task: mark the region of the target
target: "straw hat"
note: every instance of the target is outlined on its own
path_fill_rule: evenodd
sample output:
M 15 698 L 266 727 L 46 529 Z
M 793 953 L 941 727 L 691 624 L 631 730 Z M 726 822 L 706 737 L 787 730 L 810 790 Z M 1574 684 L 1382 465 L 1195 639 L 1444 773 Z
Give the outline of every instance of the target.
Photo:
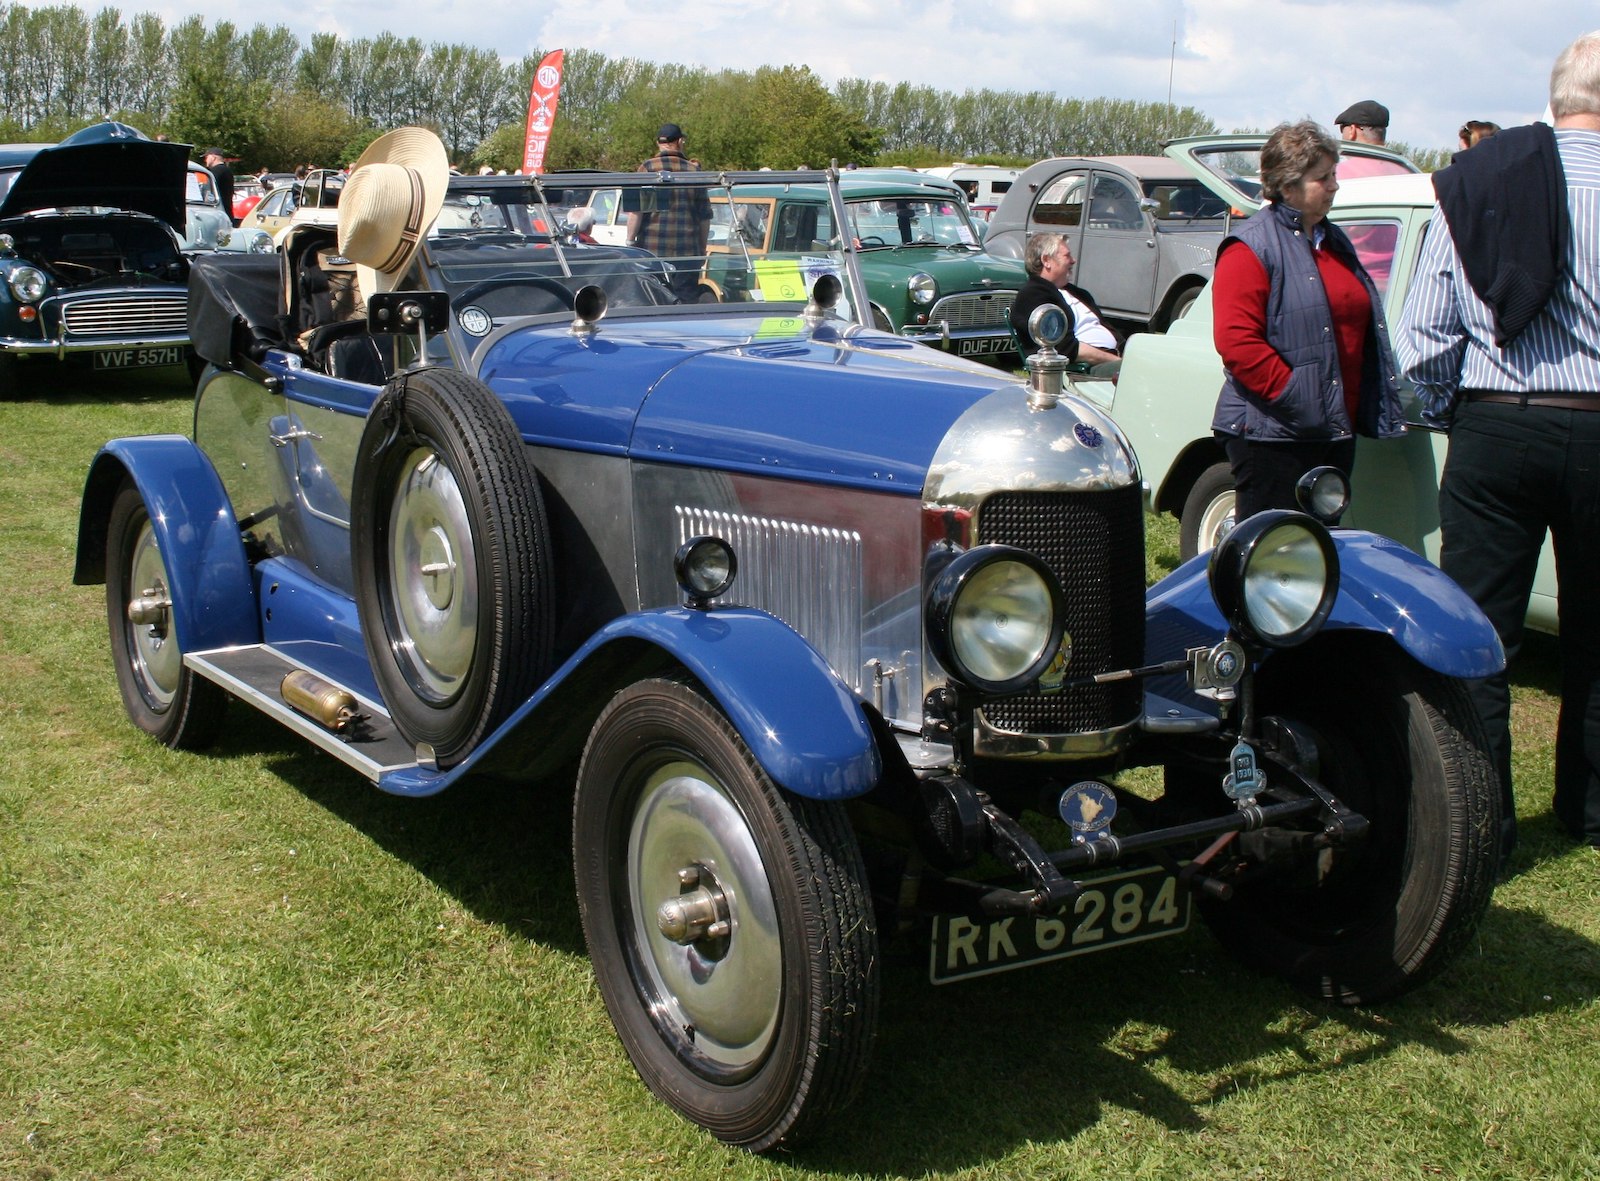
M 368 146 L 352 169 L 339 201 L 338 247 L 341 254 L 357 264 L 358 280 L 363 296 L 392 290 L 411 262 L 419 242 L 437 216 L 443 204 L 449 176 L 448 156 L 435 133 L 420 127 L 403 127 L 382 135 Z

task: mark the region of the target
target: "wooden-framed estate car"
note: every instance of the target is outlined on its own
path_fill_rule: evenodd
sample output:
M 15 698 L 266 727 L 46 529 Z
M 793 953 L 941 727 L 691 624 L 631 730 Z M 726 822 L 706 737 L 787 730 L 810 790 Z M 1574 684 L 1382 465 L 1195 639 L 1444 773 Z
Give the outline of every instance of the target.
M 1260 187 L 1254 180 L 1265 135 L 1236 135 L 1175 138 L 1164 147 L 1164 156 L 1053 158 L 1029 166 L 1011 187 L 991 217 L 986 244 L 991 253 L 1021 260 L 1028 235 L 1046 231 L 1065 234 L 1077 260 L 1075 282 L 1091 292 L 1108 317 L 1160 332 L 1182 317 L 1211 275 L 1215 253 L 1235 213 L 1255 208 L 1255 200 L 1239 196 Z M 1340 178 L 1356 172 L 1398 174 L 1416 172 L 1416 166 L 1401 156 L 1368 144 L 1342 143 Z
M 105 585 L 111 653 L 129 718 L 170 747 L 205 746 L 228 708 L 256 708 L 387 792 L 429 797 L 486 774 L 573 796 L 573 878 L 599 991 L 639 1075 L 662 1100 L 724 1141 L 760 1151 L 819 1128 L 854 1099 L 875 1038 L 882 944 L 915 946 L 939 984 L 1135 943 L 1186 929 L 1192 902 L 1228 948 L 1321 998 L 1365 1004 L 1408 991 L 1447 966 L 1489 903 L 1499 800 L 1461 681 L 1501 666 L 1495 634 L 1456 587 L 1423 560 L 1293 512 L 1241 522 L 1210 564 L 1192 561 L 1146 591 L 1141 482 L 1131 447 L 1109 416 L 1061 388 L 1063 360 L 1045 350 L 1025 381 L 876 329 L 851 234 L 813 235 L 795 257 L 725 255 L 715 299 L 679 303 L 665 262 L 632 248 L 580 242 L 565 215 L 594 189 L 684 185 L 732 211 L 784 191 L 860 230 L 835 172 L 458 178 L 442 199 L 452 214 L 366 292 L 366 315 L 344 318 L 327 227 L 298 226 L 277 258 L 214 254 L 195 263 L 194 339 L 209 364 L 196 393 L 193 435 L 112 439 L 92 462 L 84 493 L 75 580 Z M 1163 768 L 1163 790 L 1130 790 L 1117 775 L 1139 765 Z M 1059 342 L 1065 317 L 1041 308 L 1035 337 Z M 357 169 L 340 217 L 362 215 Z
M 101 369 L 183 364 L 188 354 L 186 281 L 190 269 L 176 232 L 184 223 L 187 146 L 153 142 L 135 129 L 119 123 L 102 123 L 84 129 L 55 145 L 0 145 L 0 383 L 9 389 L 46 361 L 79 360 Z
M 1195 304 L 1190 316 L 1160 337 L 1145 335 L 1131 338 L 1117 387 L 1103 403 L 1128 436 L 1140 459 L 1151 508 L 1180 518 L 1180 552 L 1186 557 L 1209 549 L 1233 526 L 1233 482 L 1231 470 L 1209 427 L 1224 373 L 1212 341 L 1212 308 L 1209 290 Z M 1404 393 L 1408 430 L 1403 438 L 1385 440 L 1358 438 L 1347 524 L 1390 537 L 1437 562 L 1439 551 L 1438 487 L 1448 447 L 1448 435 L 1422 422 L 1415 396 L 1407 382 Z M 1421 174 L 1343 180 L 1329 217 L 1346 230 L 1383 296 L 1388 325 L 1397 326 L 1430 219 L 1434 198 L 1431 177 Z M 1558 630 L 1554 553 L 1547 542 L 1538 565 L 1528 613 L 1529 626 L 1552 634 Z

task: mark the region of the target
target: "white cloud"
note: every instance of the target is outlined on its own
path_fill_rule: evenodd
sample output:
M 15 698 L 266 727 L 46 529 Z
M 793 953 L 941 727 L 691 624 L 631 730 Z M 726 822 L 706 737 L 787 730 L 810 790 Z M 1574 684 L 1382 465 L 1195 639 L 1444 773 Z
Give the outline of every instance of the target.
M 210 24 L 226 18 L 242 29 L 282 21 L 304 40 L 317 31 L 364 38 L 387 31 L 432 42 L 472 44 L 514 60 L 536 49 L 583 47 L 611 56 L 736 69 L 788 64 L 807 65 L 829 84 L 844 76 L 927 84 L 943 89 L 1046 90 L 1067 97 L 1110 97 L 1165 101 L 1171 67 L 1173 101 L 1202 110 L 1222 128 L 1265 127 L 1306 114 L 1325 123 L 1357 98 L 1377 98 L 1392 109 L 1392 136 L 1419 147 L 1453 147 L 1455 130 L 1467 117 L 1524 123 L 1544 109 L 1550 66 L 1562 46 L 1600 22 L 1592 2 L 1541 0 L 1509 12 L 1503 0 L 1022 0 L 835 0 L 831 4 L 786 0 L 755 7 L 741 0 L 613 0 L 597 5 L 562 4 L 537 17 L 520 5 L 424 0 L 402 6 L 365 0 L 312 0 L 264 15 L 260 5 L 239 0 L 172 0 L 149 8 L 171 23 L 197 12 Z M 120 7 L 125 16 L 146 9 L 135 0 Z M 74 0 L 92 14 L 104 0 Z

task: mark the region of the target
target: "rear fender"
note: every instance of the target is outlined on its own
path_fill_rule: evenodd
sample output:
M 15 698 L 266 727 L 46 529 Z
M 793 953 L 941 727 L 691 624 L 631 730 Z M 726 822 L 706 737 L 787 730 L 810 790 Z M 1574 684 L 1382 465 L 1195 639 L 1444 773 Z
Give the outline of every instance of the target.
M 1348 630 L 1385 634 L 1421 664 L 1443 675 L 1471 679 L 1492 675 L 1504 668 L 1504 652 L 1492 625 L 1466 593 L 1436 567 L 1396 541 L 1363 531 L 1337 528 L 1331 531 L 1340 562 L 1340 591 L 1323 633 Z M 1150 660 L 1171 659 L 1180 644 L 1213 643 L 1226 629 L 1226 623 L 1212 600 L 1207 575 L 1208 555 L 1202 553 L 1147 590 L 1147 632 Z
M 546 752 L 557 734 L 585 733 L 612 692 L 641 677 L 668 674 L 676 667 L 692 675 L 726 714 L 766 773 L 780 786 L 802 797 L 837 801 L 867 793 L 879 782 L 883 762 L 861 702 L 799 634 L 772 615 L 748 607 L 698 611 L 674 606 L 621 616 L 599 629 L 506 723 L 468 758 L 445 773 L 409 769 L 384 775 L 378 786 L 402 794 L 433 794 L 468 773 L 525 774 L 529 763 Z
M 248 564 L 237 521 L 222 484 L 208 458 L 185 436 L 163 435 L 113 440 L 104 446 L 91 464 L 82 500 L 74 580 L 79 585 L 104 584 L 107 532 L 113 499 L 125 476 L 132 479 L 144 501 L 169 576 L 174 626 L 184 650 L 191 651 L 259 642 L 260 633 Z

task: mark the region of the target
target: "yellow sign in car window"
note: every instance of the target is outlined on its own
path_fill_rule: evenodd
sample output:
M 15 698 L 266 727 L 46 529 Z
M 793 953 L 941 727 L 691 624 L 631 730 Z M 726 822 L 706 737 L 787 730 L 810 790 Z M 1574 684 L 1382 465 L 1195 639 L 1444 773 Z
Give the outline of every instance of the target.
M 804 301 L 807 297 L 807 289 L 799 260 L 769 259 L 752 259 L 756 270 L 758 287 L 762 300 L 774 302 L 787 302 Z

